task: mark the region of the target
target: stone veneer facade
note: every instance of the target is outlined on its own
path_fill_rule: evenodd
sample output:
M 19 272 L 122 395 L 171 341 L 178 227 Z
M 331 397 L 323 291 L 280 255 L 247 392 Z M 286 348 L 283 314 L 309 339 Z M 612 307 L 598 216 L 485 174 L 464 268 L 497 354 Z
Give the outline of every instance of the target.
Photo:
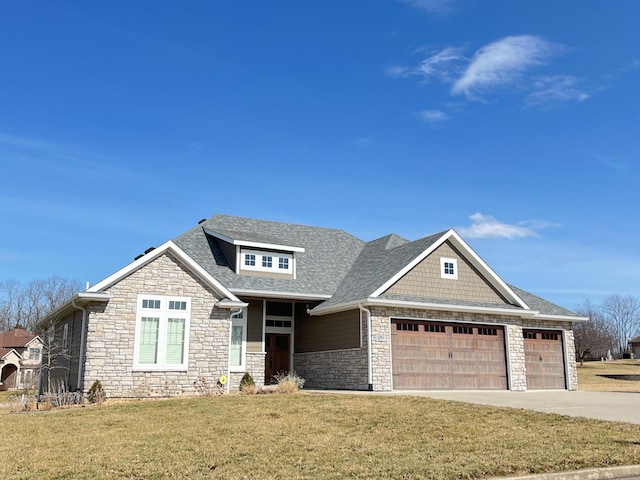
M 527 387 L 523 333 L 523 328 L 555 329 L 563 331 L 565 354 L 567 385 L 569 390 L 577 390 L 577 373 L 575 359 L 574 339 L 570 322 L 540 320 L 490 314 L 420 310 L 404 308 L 371 307 L 372 342 L 373 391 L 389 391 L 393 390 L 391 344 L 391 318 L 403 318 L 505 325 L 505 331 L 509 390 L 525 391 Z M 294 363 L 296 372 L 306 379 L 305 387 L 315 388 L 366 390 L 368 386 L 367 369 L 367 326 L 366 317 L 362 315 L 362 347 L 355 349 L 298 354 L 294 354 Z
M 95 380 L 100 380 L 108 397 L 161 397 L 199 394 L 198 386 L 215 385 L 218 378 L 228 372 L 229 332 L 229 310 L 215 308 L 219 295 L 195 276 L 173 256 L 167 253 L 113 285 L 106 291 L 113 297 L 107 304 L 90 305 L 89 312 L 83 391 L 87 391 Z M 509 389 L 522 392 L 527 388 L 524 347 L 522 328 L 543 328 L 563 330 L 568 390 L 577 390 L 577 375 L 573 334 L 570 322 L 550 321 L 490 314 L 421 310 L 405 308 L 371 307 L 373 391 L 392 391 L 391 318 L 403 318 L 505 325 Z M 188 371 L 146 371 L 133 368 L 137 299 L 140 294 L 188 297 L 192 299 L 189 335 Z M 341 350 L 293 354 L 293 370 L 304 379 L 306 388 L 368 390 L 368 368 L 367 319 L 365 314 L 361 314 L 361 347 Z M 252 375 L 258 388 L 264 385 L 265 353 L 247 352 L 245 370 Z M 229 373 L 228 390 L 237 392 L 244 370 Z
M 197 278 L 172 255 L 164 254 L 111 287 L 107 291 L 113 298 L 105 305 L 91 305 L 89 312 L 83 391 L 87 391 L 95 380 L 100 380 L 108 398 L 129 397 L 160 397 L 198 394 L 197 385 L 215 385 L 220 376 L 228 372 L 229 310 L 214 307 L 219 298 L 217 293 Z M 137 299 L 139 293 L 154 295 L 191 297 L 191 312 L 188 342 L 188 371 L 144 371 L 133 368 Z

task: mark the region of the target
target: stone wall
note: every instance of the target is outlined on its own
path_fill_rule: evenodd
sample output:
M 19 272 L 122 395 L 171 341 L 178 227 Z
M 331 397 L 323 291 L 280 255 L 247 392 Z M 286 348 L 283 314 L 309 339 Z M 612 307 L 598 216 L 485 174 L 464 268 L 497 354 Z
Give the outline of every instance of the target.
M 228 372 L 229 311 L 214 307 L 217 300 L 216 293 L 202 282 L 170 254 L 165 254 L 133 273 L 107 290 L 113 297 L 106 305 L 91 305 L 90 310 L 86 343 L 86 359 L 83 385 L 85 392 L 95 380 L 100 380 L 108 397 L 160 397 L 182 395 L 195 395 L 199 393 L 197 386 L 215 386 L 219 377 Z M 133 370 L 137 299 L 139 293 L 154 295 L 191 297 L 191 313 L 188 343 L 188 371 L 145 371 Z
M 305 379 L 304 388 L 331 389 L 368 390 L 367 335 L 366 319 L 361 318 L 363 339 L 361 348 L 355 348 L 329 351 L 302 353 L 294 353 L 294 370 L 297 375 Z
M 251 352 L 247 352 L 246 357 L 246 367 L 244 371 L 240 372 L 231 372 L 229 377 L 229 392 L 235 392 L 239 391 L 240 382 L 245 373 L 248 372 L 252 377 L 257 388 L 260 388 L 264 386 L 265 369 L 265 363 L 266 353 L 264 352 L 257 353 Z

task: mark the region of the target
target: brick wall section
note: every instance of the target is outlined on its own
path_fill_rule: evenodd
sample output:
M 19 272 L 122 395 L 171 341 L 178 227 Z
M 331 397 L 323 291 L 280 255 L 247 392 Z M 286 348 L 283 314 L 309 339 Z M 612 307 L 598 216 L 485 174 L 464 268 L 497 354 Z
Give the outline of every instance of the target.
M 154 397 L 198 394 L 193 382 L 203 377 L 209 385 L 215 385 L 220 375 L 227 374 L 229 329 L 228 310 L 218 309 L 214 306 L 218 299 L 215 292 L 203 283 L 170 254 L 164 254 L 107 290 L 113 297 L 106 306 L 98 305 L 91 306 L 89 315 L 84 382 L 85 392 L 95 380 L 100 380 L 108 397 Z M 191 305 L 188 366 L 188 372 L 157 372 L 133 371 L 137 295 L 140 293 L 158 295 L 170 295 L 191 297 Z

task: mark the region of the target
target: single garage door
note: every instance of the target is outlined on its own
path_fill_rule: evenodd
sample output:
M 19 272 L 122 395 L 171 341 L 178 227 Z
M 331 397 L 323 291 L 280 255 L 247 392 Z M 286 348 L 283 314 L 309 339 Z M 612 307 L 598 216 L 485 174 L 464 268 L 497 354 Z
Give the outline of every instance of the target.
M 525 357 L 525 363 L 527 383 L 527 389 L 562 389 L 566 388 L 564 357 L 562 335 L 560 331 L 523 329 Z
M 393 388 L 398 390 L 409 389 L 507 389 L 507 378 L 503 326 L 492 325 L 456 324 L 398 319 L 392 319 L 392 342 Z

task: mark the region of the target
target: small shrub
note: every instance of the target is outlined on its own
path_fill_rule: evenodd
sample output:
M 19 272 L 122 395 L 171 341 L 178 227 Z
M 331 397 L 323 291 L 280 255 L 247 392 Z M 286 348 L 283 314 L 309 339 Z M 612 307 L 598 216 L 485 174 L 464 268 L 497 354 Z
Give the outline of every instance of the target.
M 52 390 L 42 395 L 41 400 L 50 403 L 54 408 L 63 406 L 78 405 L 82 403 L 83 397 L 81 393 L 77 392 L 69 392 L 63 382 L 59 382 L 52 386 Z
M 240 382 L 240 392 L 247 394 L 252 394 L 256 393 L 256 389 L 255 382 L 251 375 L 247 371 L 243 376 Z
M 87 394 L 87 398 L 90 403 L 95 404 L 99 404 L 103 403 L 106 398 L 106 395 L 103 389 L 101 382 L 97 379 L 92 385 L 89 390 Z
M 279 393 L 296 393 L 303 388 L 305 381 L 302 377 L 298 376 L 295 372 L 280 372 L 274 376 L 275 381 L 276 379 L 277 384 L 276 388 Z
M 201 376 L 196 379 L 193 383 L 195 389 L 200 396 L 206 396 L 221 395 L 224 391 L 224 384 L 219 381 L 214 384 L 210 384 L 206 379 L 206 378 Z

